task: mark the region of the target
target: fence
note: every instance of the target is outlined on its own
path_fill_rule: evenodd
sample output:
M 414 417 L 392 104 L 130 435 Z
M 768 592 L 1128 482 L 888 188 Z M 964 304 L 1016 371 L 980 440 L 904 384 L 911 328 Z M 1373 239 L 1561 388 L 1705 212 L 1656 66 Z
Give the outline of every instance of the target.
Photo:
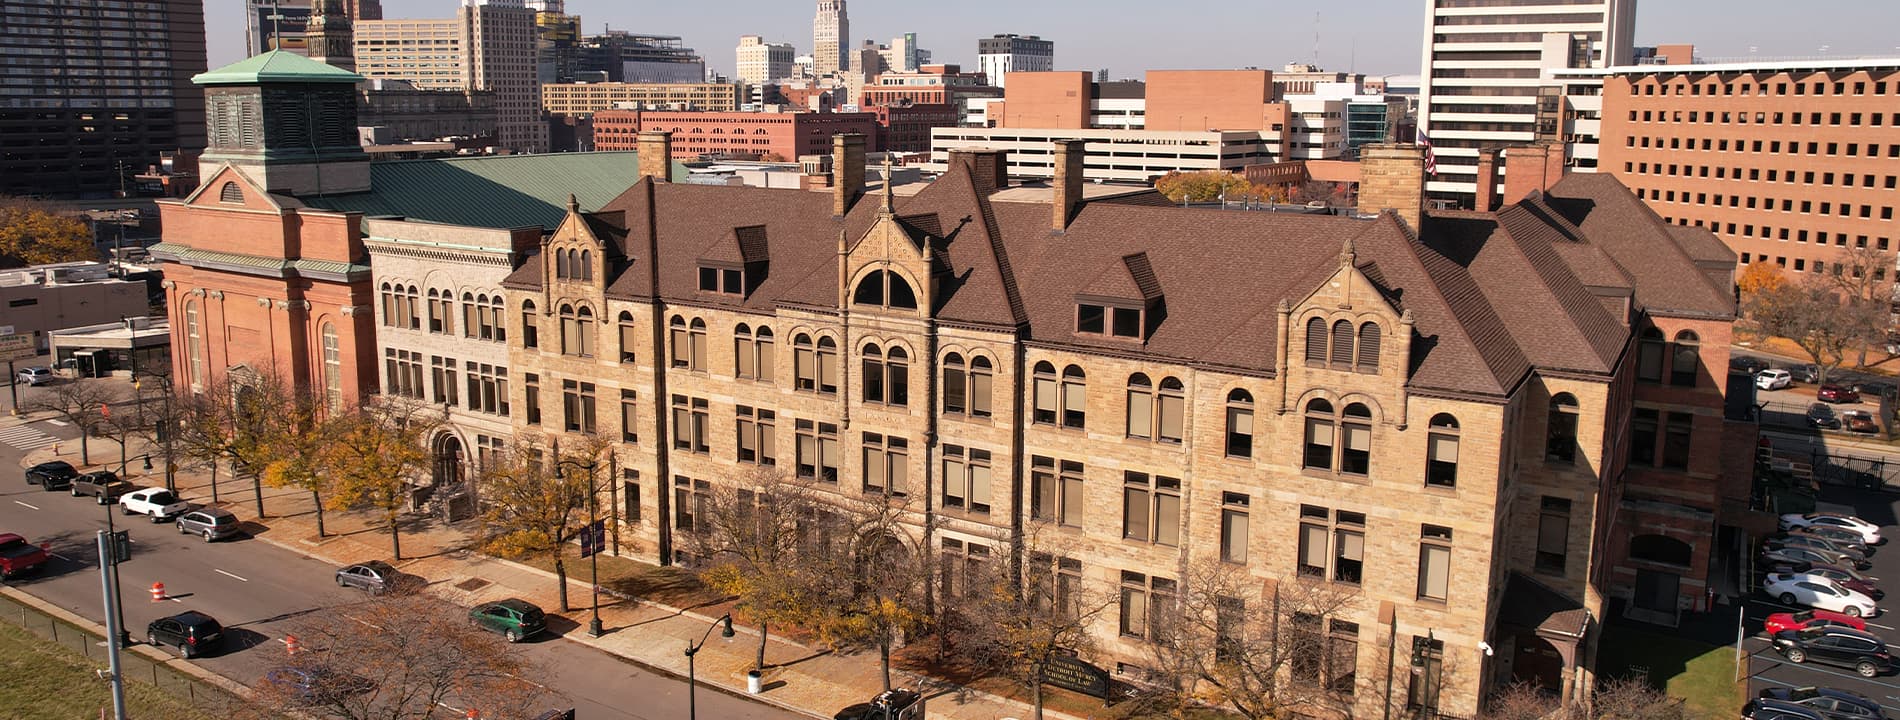
M 42 639 L 78 653 L 104 667 L 108 664 L 108 649 L 102 644 L 103 638 L 85 629 L 49 616 L 8 596 L 0 595 L 0 617 Z M 182 672 L 133 652 L 122 651 L 120 655 L 121 670 L 126 680 L 146 683 L 184 699 L 194 706 L 217 707 L 231 700 L 231 695 L 218 688 L 209 686 Z
M 1788 473 L 1799 479 L 1811 479 L 1822 485 L 1852 486 L 1872 489 L 1900 485 L 1900 463 L 1881 457 L 1831 451 L 1816 443 L 1804 446 L 1786 446 L 1786 442 L 1778 442 L 1772 453 L 1771 468 Z

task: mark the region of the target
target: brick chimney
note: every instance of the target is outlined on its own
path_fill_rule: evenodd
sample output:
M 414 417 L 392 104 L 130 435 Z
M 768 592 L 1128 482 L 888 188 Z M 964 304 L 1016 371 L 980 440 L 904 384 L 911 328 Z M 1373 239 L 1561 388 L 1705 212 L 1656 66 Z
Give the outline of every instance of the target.
M 664 131 L 642 131 L 637 134 L 636 143 L 640 178 L 652 177 L 656 182 L 670 182 L 671 161 L 671 133 Z
M 1070 139 L 1054 141 L 1054 166 L 1052 231 L 1064 232 L 1076 209 L 1083 199 L 1085 140 Z
M 970 174 L 979 193 L 986 196 L 1007 187 L 1007 171 L 1005 151 L 979 148 L 951 149 L 948 165 L 953 168 L 961 166 Z
M 1392 209 L 1415 231 L 1419 230 L 1423 209 L 1425 177 L 1424 172 L 1424 148 L 1409 144 L 1376 144 L 1363 146 L 1360 163 L 1359 212 L 1373 214 Z
M 1498 150 L 1494 148 L 1480 149 L 1477 160 L 1476 193 L 1473 208 L 1481 212 L 1489 212 L 1497 209 L 1498 194 L 1497 187 L 1499 181 L 1498 164 Z
M 1565 171 L 1565 147 L 1561 144 L 1548 142 L 1505 149 L 1505 193 L 1502 199 L 1505 205 L 1516 204 L 1533 192 L 1543 192 L 1562 179 Z
M 847 214 L 863 192 L 865 185 L 865 170 L 866 140 L 864 134 L 842 133 L 832 136 L 833 157 L 832 166 L 834 209 L 834 216 L 842 217 Z

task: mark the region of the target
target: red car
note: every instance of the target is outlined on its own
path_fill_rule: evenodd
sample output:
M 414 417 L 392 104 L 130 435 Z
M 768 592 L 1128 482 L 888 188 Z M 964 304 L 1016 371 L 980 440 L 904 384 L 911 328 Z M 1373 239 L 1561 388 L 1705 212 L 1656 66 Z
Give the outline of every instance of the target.
M 1861 400 L 1859 394 L 1850 388 L 1833 384 L 1828 384 L 1820 387 L 1817 394 L 1818 399 L 1825 402 L 1838 403 L 1857 403 Z
M 1860 618 L 1823 610 L 1804 610 L 1806 611 L 1776 613 L 1772 614 L 1765 620 L 1764 627 L 1768 635 L 1772 637 L 1783 631 L 1825 626 L 1845 627 L 1865 631 L 1865 622 Z

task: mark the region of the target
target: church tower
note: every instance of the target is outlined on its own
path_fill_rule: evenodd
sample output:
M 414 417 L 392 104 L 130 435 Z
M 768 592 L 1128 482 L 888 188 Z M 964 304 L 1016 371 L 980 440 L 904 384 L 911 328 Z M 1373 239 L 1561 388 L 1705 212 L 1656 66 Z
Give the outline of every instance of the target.
M 268 192 L 295 195 L 317 195 L 367 191 L 370 187 L 369 157 L 363 152 L 357 132 L 357 83 L 364 79 L 355 73 L 282 50 L 268 52 L 194 77 L 192 81 L 206 90 L 207 147 L 200 164 L 209 168 L 225 161 L 245 171 Z
M 345 70 L 354 71 L 352 19 L 343 0 L 315 0 L 306 24 L 305 35 L 308 58 Z

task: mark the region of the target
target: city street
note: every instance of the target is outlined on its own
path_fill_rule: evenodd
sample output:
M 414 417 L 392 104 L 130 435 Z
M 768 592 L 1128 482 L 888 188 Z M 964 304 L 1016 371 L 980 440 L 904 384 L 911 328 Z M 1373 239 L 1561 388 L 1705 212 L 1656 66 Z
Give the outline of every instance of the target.
M 121 566 L 126 621 L 134 639 L 141 638 L 150 620 L 189 609 L 209 613 L 228 628 L 225 651 L 194 663 L 249 684 L 284 656 L 283 633 L 287 623 L 311 611 L 363 602 L 363 594 L 336 587 L 332 580 L 334 567 L 247 536 L 209 544 L 177 534 L 172 526 L 117 514 L 117 508 L 24 484 L 17 470 L 23 449 L 4 439 L 23 436 L 22 427 L 75 446 L 73 430 L 43 421 L 0 430 L 0 511 L 0 531 L 20 533 L 32 542 L 50 542 L 54 560 L 42 574 L 18 579 L 12 585 L 91 619 L 103 619 L 93 531 L 104 528 L 109 509 L 118 528 L 131 530 L 134 559 Z M 575 707 L 579 718 L 680 718 L 688 715 L 684 682 L 637 667 L 614 656 L 553 635 L 514 647 L 537 664 L 537 679 L 559 696 L 558 707 Z M 804 716 L 700 686 L 696 699 L 705 717 L 783 720 Z M 94 441 L 94 460 L 117 456 L 117 449 L 110 441 Z M 153 582 L 163 582 L 169 601 L 152 603 L 149 590 Z M 579 630 L 555 624 L 554 632 Z M 149 485 L 151 476 L 133 479 Z

